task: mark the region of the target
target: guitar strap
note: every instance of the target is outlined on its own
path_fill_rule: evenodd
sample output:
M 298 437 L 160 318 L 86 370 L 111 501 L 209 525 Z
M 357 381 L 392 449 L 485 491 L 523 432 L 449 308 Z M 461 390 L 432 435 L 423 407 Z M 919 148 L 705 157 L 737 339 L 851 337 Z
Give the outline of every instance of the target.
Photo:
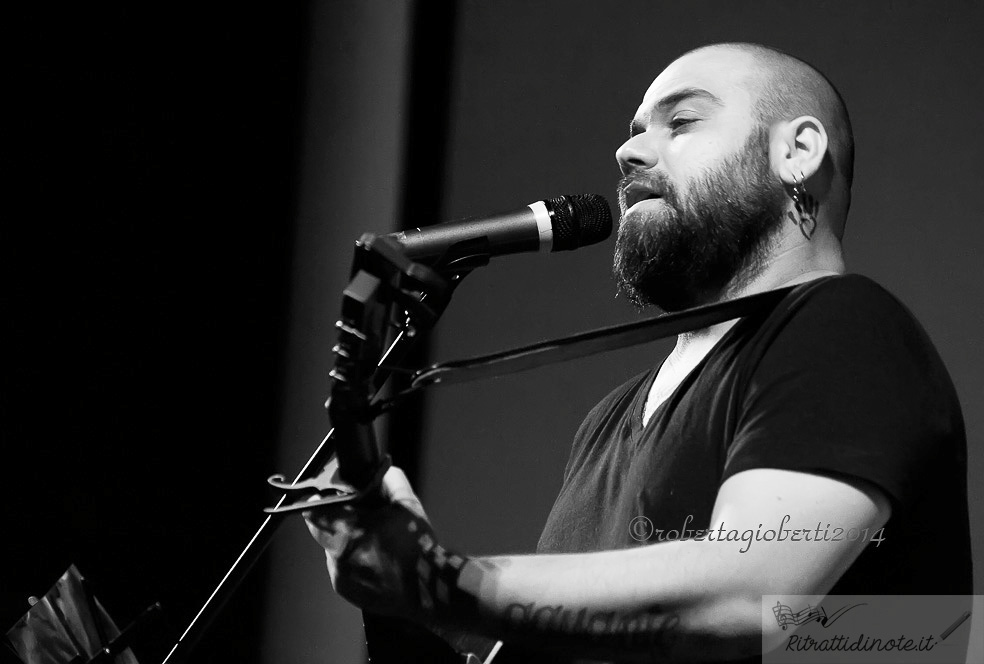
M 436 364 L 416 372 L 412 381 L 412 388 L 461 383 L 519 372 L 550 364 L 561 362 L 666 338 L 726 321 L 770 310 L 780 302 L 795 286 L 783 288 L 663 315 L 651 319 L 593 330 L 554 340 L 550 340 L 487 355 Z

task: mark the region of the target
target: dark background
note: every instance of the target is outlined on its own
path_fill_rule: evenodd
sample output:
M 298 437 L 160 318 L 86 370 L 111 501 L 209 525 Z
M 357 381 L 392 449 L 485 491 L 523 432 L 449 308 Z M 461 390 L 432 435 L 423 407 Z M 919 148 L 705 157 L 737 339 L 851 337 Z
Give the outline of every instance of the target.
M 359 233 L 489 212 L 556 195 L 589 191 L 612 195 L 617 174 L 613 154 L 647 85 L 666 64 L 689 48 L 718 40 L 749 40 L 776 46 L 812 62 L 837 83 L 851 110 L 858 145 L 854 203 L 845 240 L 849 269 L 875 277 L 910 306 L 936 343 L 960 392 L 968 425 L 977 589 L 982 586 L 984 390 L 982 233 L 977 192 L 984 177 L 978 121 L 984 89 L 978 70 L 984 13 L 977 3 L 691 2 L 463 2 L 456 5 L 353 0 L 256 8 L 128 8 L 22 11 L 5 24 L 11 51 L 5 76 L 7 190 L 0 240 L 4 273 L 2 428 L 4 463 L 0 628 L 6 629 L 73 561 L 93 580 L 105 605 L 123 623 L 155 599 L 164 602 L 171 624 L 143 650 L 150 663 L 194 613 L 258 525 L 269 473 L 296 470 L 328 426 L 321 412 L 338 299 L 354 241 Z M 418 410 L 401 412 L 393 448 L 414 451 L 423 501 L 447 544 L 474 553 L 531 551 L 558 487 L 571 436 L 588 408 L 616 384 L 658 361 L 665 344 L 435 393 Z M 506 258 L 468 279 L 430 346 L 433 359 L 449 359 L 638 317 L 613 294 L 609 244 L 565 256 Z M 199 649 L 196 661 L 349 662 L 359 658 L 358 613 L 328 596 L 322 555 L 298 521 L 284 526 L 268 556 Z
M 262 481 L 274 470 L 296 194 L 306 54 L 307 8 L 272 11 L 255 8 L 176 10 L 135 4 L 113 8 L 39 9 L 7 25 L 18 45 L 16 61 L 8 61 L 5 105 L 14 115 L 4 131 L 19 149 L 7 153 L 9 173 L 3 226 L 4 312 L 2 437 L 5 450 L 0 621 L 4 632 L 27 607 L 28 594 L 42 595 L 72 561 L 94 582 L 98 595 L 121 624 L 153 601 L 162 600 L 176 629 L 187 620 L 251 534 L 266 499 Z M 217 628 L 225 633 L 203 645 L 202 660 L 252 661 L 262 612 L 263 574 L 242 590 L 255 599 L 237 602 Z

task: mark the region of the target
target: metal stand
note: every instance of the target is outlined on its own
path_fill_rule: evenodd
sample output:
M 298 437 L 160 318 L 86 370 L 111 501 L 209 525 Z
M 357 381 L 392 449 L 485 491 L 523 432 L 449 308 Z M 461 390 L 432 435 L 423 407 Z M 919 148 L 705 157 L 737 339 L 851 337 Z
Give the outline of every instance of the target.
M 453 291 L 472 270 L 487 263 L 489 257 L 480 246 L 468 247 L 468 253 L 456 257 L 433 269 L 411 261 L 402 253 L 399 243 L 391 238 L 366 234 L 356 243 L 351 282 L 345 293 L 363 286 L 360 275 L 369 274 L 385 283 L 390 301 L 401 319 L 389 322 L 395 336 L 379 360 L 372 381 L 374 388 L 374 403 L 391 374 L 419 336 L 432 328 L 448 305 Z M 175 664 L 185 661 L 236 589 L 246 577 L 271 541 L 285 514 L 297 511 L 288 501 L 294 497 L 285 492 L 274 507 L 266 509 L 268 515 L 164 659 L 162 664 Z M 289 486 L 295 486 L 318 475 L 336 452 L 331 429 Z

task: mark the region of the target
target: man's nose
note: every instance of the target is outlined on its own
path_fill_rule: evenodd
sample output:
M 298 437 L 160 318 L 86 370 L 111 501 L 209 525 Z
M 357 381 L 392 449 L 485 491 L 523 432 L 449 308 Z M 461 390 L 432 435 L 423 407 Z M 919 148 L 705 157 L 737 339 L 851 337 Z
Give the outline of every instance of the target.
M 615 153 L 616 159 L 623 175 L 627 175 L 632 172 L 651 168 L 657 164 L 658 157 L 651 140 L 647 140 L 647 133 L 643 132 L 632 137 L 623 144 Z

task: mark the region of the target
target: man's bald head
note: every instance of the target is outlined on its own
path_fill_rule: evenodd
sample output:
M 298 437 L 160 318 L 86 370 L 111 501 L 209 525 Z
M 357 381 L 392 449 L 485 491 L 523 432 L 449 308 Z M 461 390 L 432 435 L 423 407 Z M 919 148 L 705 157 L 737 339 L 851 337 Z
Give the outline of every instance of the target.
M 834 184 L 840 184 L 843 189 L 843 214 L 845 218 L 850 201 L 850 191 L 853 178 L 854 142 L 849 115 L 842 97 L 830 80 L 814 67 L 799 59 L 776 49 L 756 44 L 735 42 L 710 45 L 696 49 L 690 53 L 713 49 L 730 49 L 752 56 L 755 66 L 750 75 L 757 119 L 765 127 L 806 115 L 816 117 L 823 124 L 828 136 L 828 148 Z
M 623 177 L 619 185 L 621 215 L 614 268 L 621 289 L 635 301 L 673 310 L 713 300 L 730 289 L 737 289 L 768 271 L 786 272 L 812 266 L 825 271 L 843 269 L 840 244 L 850 200 L 853 142 L 846 107 L 831 83 L 813 67 L 778 51 L 754 44 L 730 43 L 698 48 L 673 61 L 652 81 L 632 119 L 629 137 L 615 153 Z

